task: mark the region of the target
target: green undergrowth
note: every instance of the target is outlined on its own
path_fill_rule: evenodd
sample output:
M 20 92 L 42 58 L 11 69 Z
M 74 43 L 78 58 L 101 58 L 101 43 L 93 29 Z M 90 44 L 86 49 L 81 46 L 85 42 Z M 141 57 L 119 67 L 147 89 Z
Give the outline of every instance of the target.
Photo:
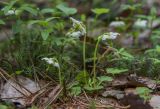
M 33 79 L 37 78 L 51 81 L 55 80 L 57 84 L 59 83 L 62 87 L 66 89 L 66 94 L 74 95 L 75 96 L 80 94 L 84 90 L 88 92 L 95 92 L 104 88 L 104 83 L 111 82 L 116 75 L 125 74 L 123 73 L 130 74 L 135 73 L 139 75 L 148 76 L 154 79 L 158 80 L 160 75 L 159 69 L 160 65 L 160 52 L 159 39 L 158 35 L 160 34 L 158 30 L 153 30 L 149 25 L 145 29 L 152 29 L 152 33 L 151 34 L 153 37 L 149 39 L 152 44 L 151 48 L 141 48 L 138 43 L 138 36 L 144 28 L 137 28 L 133 27 L 133 20 L 143 19 L 147 20 L 152 23 L 153 20 L 157 18 L 155 14 L 156 10 L 154 7 L 149 14 L 150 17 L 144 16 L 146 15 L 137 17 L 135 14 L 135 11 L 143 15 L 144 13 L 137 11 L 142 4 L 132 6 L 128 5 L 124 6 L 123 10 L 131 9 L 132 13 L 126 18 L 118 18 L 126 23 L 125 27 L 120 28 L 116 28 L 116 32 L 111 32 L 107 31 L 95 37 L 91 38 L 88 36 L 88 32 L 91 29 L 96 28 L 96 26 L 103 15 L 110 15 L 110 9 L 102 8 L 95 8 L 91 10 L 93 16 L 93 25 L 87 25 L 87 18 L 91 17 L 83 14 L 79 15 L 75 13 L 77 13 L 77 9 L 69 7 L 66 3 L 57 4 L 53 7 L 48 8 L 40 8 L 32 4 L 25 2 L 21 3 L 20 0 L 13 0 L 8 3 L 4 3 L 4 7 L 1 9 L 0 13 L 3 17 L 0 20 L 0 26 L 1 28 L 9 26 L 11 27 L 12 34 L 10 38 L 0 43 L 0 67 L 7 71 L 11 75 L 22 75 Z M 125 34 L 132 35 L 133 39 L 133 46 L 131 49 L 130 47 L 126 48 L 121 45 L 117 42 L 116 38 L 124 35 Z M 135 48 L 139 50 L 139 51 L 134 52 Z M 117 18 L 112 19 L 116 20 Z

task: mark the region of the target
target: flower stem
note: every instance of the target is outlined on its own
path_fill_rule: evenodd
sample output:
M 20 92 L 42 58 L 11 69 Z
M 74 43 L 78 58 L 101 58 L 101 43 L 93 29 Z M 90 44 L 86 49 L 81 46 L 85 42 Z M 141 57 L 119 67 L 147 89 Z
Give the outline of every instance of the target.
M 85 83 L 87 83 L 86 74 L 86 62 L 85 64 L 86 58 L 86 34 L 85 34 L 83 42 L 83 71 L 85 79 Z
M 97 52 L 99 43 L 101 39 L 102 38 L 98 38 L 98 41 L 97 41 L 94 53 L 94 57 L 93 70 L 93 77 L 94 87 L 96 83 L 96 66 Z
M 60 68 L 58 68 L 59 78 L 59 82 L 62 87 L 63 85 L 63 83 L 62 76 Z
M 57 66 L 58 69 L 58 73 L 59 83 L 62 87 L 63 85 L 63 80 L 61 70 L 60 66 L 58 68 Z M 54 60 L 58 63 L 60 62 L 56 59 Z

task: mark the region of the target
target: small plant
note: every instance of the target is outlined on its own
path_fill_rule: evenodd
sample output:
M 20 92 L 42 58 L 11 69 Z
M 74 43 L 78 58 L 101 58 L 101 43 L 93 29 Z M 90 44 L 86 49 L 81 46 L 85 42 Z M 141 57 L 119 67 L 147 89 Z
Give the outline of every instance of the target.
M 63 4 L 60 4 L 56 6 L 57 8 L 58 9 L 63 12 L 64 12 L 65 15 L 70 16 L 68 15 L 72 15 L 76 13 L 77 13 L 77 9 L 68 7 L 67 6 Z
M 8 109 L 8 107 L 4 105 L 0 105 L 0 109 Z
M 114 79 L 112 77 L 106 76 L 99 76 L 101 77 L 97 77 L 95 80 L 93 76 L 93 79 L 91 78 L 89 78 L 87 84 L 84 86 L 84 90 L 85 89 L 88 91 L 93 92 L 98 90 L 103 89 L 103 87 L 102 83 L 105 82 L 110 82 Z
M 151 98 L 150 93 L 153 91 L 145 87 L 137 87 L 136 90 L 137 94 L 142 98 L 143 98 L 145 103 L 147 101 Z
M 85 79 L 85 82 L 87 82 L 86 77 L 86 63 L 85 65 L 86 59 L 86 29 L 85 25 L 81 22 L 77 20 L 73 19 L 75 18 L 70 18 L 73 24 L 73 26 L 67 34 L 67 36 L 72 36 L 70 37 L 78 38 L 82 36 L 84 36 L 83 45 L 83 71 Z
M 93 61 L 93 78 L 88 78 L 88 81 L 87 79 L 85 63 L 86 61 L 85 57 L 86 51 L 85 52 L 86 40 L 86 28 L 83 23 L 72 18 L 69 18 L 72 20 L 73 24 L 73 28 L 71 28 L 69 32 L 68 31 L 67 36 L 70 36 L 74 38 L 79 39 L 79 37 L 84 36 L 83 45 L 83 72 L 84 75 L 83 76 L 85 79 L 85 85 L 86 83 L 85 89 L 88 90 L 98 90 L 104 88 L 101 85 L 102 82 L 106 81 L 110 81 L 112 79 L 108 79 L 111 78 L 106 76 L 100 77 L 98 79 L 97 81 L 96 66 L 96 60 L 98 59 L 97 54 L 99 45 L 101 41 L 111 40 L 116 39 L 116 37 L 120 34 L 118 33 L 112 33 L 114 32 L 105 33 L 102 35 L 98 37 L 94 52 Z
M 124 69 L 112 68 L 107 68 L 106 70 L 108 74 L 112 74 L 113 76 L 117 74 L 121 74 L 121 73 L 129 71 L 127 70 L 129 69 Z
M 93 82 L 96 83 L 96 75 L 97 77 L 96 72 L 96 64 L 97 56 L 98 48 L 100 41 L 107 41 L 109 39 L 113 39 L 111 40 L 116 39 L 116 37 L 120 34 L 118 33 L 108 32 L 110 33 L 104 33 L 103 35 L 99 36 L 97 41 L 94 53 L 94 57 L 93 70 Z
M 60 67 L 58 60 L 55 58 L 48 58 L 44 57 L 46 58 L 42 58 L 42 60 L 46 61 L 48 64 L 53 66 L 57 68 L 58 68 L 58 72 L 59 82 L 62 87 L 63 85 L 63 79 Z
M 36 8 L 35 10 L 34 7 L 32 5 L 28 4 L 24 4 L 19 7 L 16 7 L 15 4 L 20 0 L 13 0 L 8 3 L 5 4 L 7 5 L 3 8 L 2 9 L 2 10 L 6 16 L 14 15 L 18 17 L 19 20 L 20 16 L 21 15 L 25 12 L 25 11 L 30 13 L 35 16 L 37 16 L 38 12 Z
M 2 20 L 0 20 L 0 25 L 5 25 L 5 22 Z
M 96 14 L 95 20 L 96 19 L 100 16 L 100 15 L 105 14 L 109 12 L 109 9 L 103 8 L 94 8 L 96 9 L 92 9 L 92 12 Z
M 44 41 L 47 40 L 53 29 L 53 26 L 49 25 L 50 22 L 55 19 L 60 18 L 58 17 L 50 17 L 44 20 L 33 20 L 29 21 L 28 25 L 30 28 L 33 24 L 34 25 L 38 24 L 41 28 L 40 27 L 41 31 L 41 34 L 42 38 Z

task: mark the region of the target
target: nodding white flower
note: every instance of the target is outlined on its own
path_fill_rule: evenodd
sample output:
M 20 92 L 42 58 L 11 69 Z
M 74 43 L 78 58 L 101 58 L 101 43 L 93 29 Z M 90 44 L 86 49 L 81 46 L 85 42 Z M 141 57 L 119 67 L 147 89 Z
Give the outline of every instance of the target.
M 60 68 L 59 63 L 55 62 L 54 65 L 55 67 L 59 68 L 59 66 Z
M 101 36 L 102 37 L 102 41 L 104 41 L 108 39 L 112 39 L 112 40 L 117 38 L 117 36 L 121 34 L 114 32 L 108 32 L 110 33 L 106 33 Z
M 71 17 L 70 18 L 70 19 L 73 23 L 73 27 L 76 27 L 76 25 L 80 25 L 81 23 L 81 22 Z
M 19 10 L 15 10 L 14 9 L 10 10 L 6 13 L 5 14 L 6 16 L 13 15 L 18 15 L 23 11 Z M 3 9 L 2 8 L 2 10 L 3 10 Z
M 52 58 L 48 58 L 44 57 L 46 58 L 43 58 L 41 59 L 45 61 L 49 64 L 54 64 L 54 59 Z
M 73 37 L 74 38 L 78 38 L 82 36 L 82 33 L 79 31 L 75 31 L 77 32 L 68 32 L 67 35 Z
M 46 57 L 41 59 L 47 62 L 47 63 L 54 66 L 58 68 L 60 67 L 58 62 L 56 62 L 54 58 L 48 58 Z
M 81 22 L 71 17 L 70 18 L 70 19 L 73 23 L 73 28 L 71 28 L 71 31 L 67 33 L 68 36 L 77 37 L 75 38 L 82 36 L 86 34 L 86 29 L 85 25 Z
M 121 21 L 114 21 L 110 23 L 109 26 L 112 27 L 121 27 L 125 26 L 125 22 Z
M 10 10 L 6 13 L 4 14 L 6 15 L 9 16 L 7 15 L 11 15 L 15 14 L 15 11 L 14 10 Z
M 142 29 L 147 27 L 148 21 L 147 20 L 143 20 L 139 19 L 134 23 L 134 27 L 137 28 L 142 28 Z

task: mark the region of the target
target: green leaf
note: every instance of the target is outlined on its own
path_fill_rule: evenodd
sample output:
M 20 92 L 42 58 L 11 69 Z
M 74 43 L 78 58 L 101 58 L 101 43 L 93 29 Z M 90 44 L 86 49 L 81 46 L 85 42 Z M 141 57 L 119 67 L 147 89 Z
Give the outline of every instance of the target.
M 121 53 L 121 55 L 129 58 L 133 58 L 133 56 L 125 51 Z
M 12 30 L 14 34 L 21 32 L 21 28 L 23 23 L 21 20 L 17 20 L 17 22 L 13 25 L 12 26 Z
M 125 4 L 121 5 L 122 10 L 127 10 L 128 9 L 133 11 L 137 9 L 143 5 L 139 3 L 136 4 L 130 5 L 129 4 Z
M 52 43 L 56 44 L 58 46 L 63 45 L 65 43 L 60 39 L 62 38 L 54 38 L 56 39 L 52 40 Z
M 0 25 L 5 25 L 5 22 L 2 20 L 0 20 Z
M 32 25 L 37 24 L 41 22 L 41 20 L 30 20 L 28 23 L 28 25 Z
M 122 48 L 117 52 L 123 57 L 121 58 L 133 59 L 134 57 L 132 55 L 127 52 L 126 52 L 124 48 Z
M 98 15 L 105 14 L 109 12 L 109 9 L 103 8 L 94 8 L 96 9 L 92 9 L 91 11 L 96 14 Z
M 148 19 L 148 16 L 144 15 L 136 15 L 137 18 L 144 19 Z
M 41 33 L 43 40 L 47 40 L 48 37 L 50 32 L 47 30 L 42 30 Z
M 121 73 L 129 71 L 127 70 L 129 69 L 124 69 L 112 68 L 107 68 L 106 70 L 108 71 L 106 72 L 114 75 L 117 74 L 121 74 Z
M 134 10 L 134 6 L 133 8 L 132 6 L 127 4 L 124 4 L 121 6 L 122 10 L 125 10 L 129 9 Z
M 99 79 L 98 80 L 102 82 L 108 81 L 112 81 L 114 79 L 112 77 L 106 76 L 101 76 L 97 78 Z
M 138 94 L 143 94 L 152 92 L 153 91 L 146 87 L 138 87 L 137 86 L 136 91 Z
M 50 17 L 45 20 L 46 21 L 48 22 L 54 19 L 58 18 L 60 17 Z
M 13 7 L 11 6 L 4 6 L 6 7 L 2 8 L 2 11 L 4 11 L 4 14 L 8 14 L 6 13 Z
M 13 0 L 9 3 L 8 4 L 8 5 L 3 8 L 2 7 L 2 12 L 3 10 L 5 15 L 13 6 L 18 0 Z
M 94 91 L 98 90 L 103 89 L 103 86 L 96 86 L 94 87 L 86 86 L 83 88 L 89 91 Z
M 71 89 L 71 94 L 76 96 L 80 94 L 81 92 L 81 87 L 77 86 L 73 87 Z
M 154 16 L 157 14 L 157 9 L 154 7 L 152 7 L 151 10 L 151 15 Z
M 160 35 L 160 31 L 158 30 L 153 31 L 154 34 L 156 34 Z M 160 21 L 156 21 L 159 23 L 160 23 Z
M 7 106 L 3 105 L 0 105 L 0 109 L 8 109 Z
M 28 22 L 28 25 L 38 24 L 43 26 L 47 26 L 49 24 L 47 23 L 54 19 L 58 18 L 60 17 L 50 17 L 44 20 L 32 20 Z
M 160 46 L 158 45 L 157 44 L 155 51 L 156 49 L 156 52 L 160 53 Z
M 49 8 L 44 8 L 46 9 L 42 9 L 41 12 L 43 14 L 49 13 L 53 13 L 56 12 L 55 9 Z
M 136 89 L 136 93 L 142 98 L 146 101 L 150 99 L 151 98 L 150 93 L 153 91 L 146 87 L 137 87 Z
M 68 84 L 67 85 L 67 89 L 72 89 L 70 88 L 75 87 L 79 85 L 79 82 L 77 81 L 73 81 L 75 82 L 72 82 Z
M 32 20 L 28 22 L 28 25 L 32 25 L 37 24 L 43 26 L 47 26 L 48 24 L 48 22 L 47 21 L 39 20 Z
M 77 13 L 77 9 L 75 8 L 71 8 L 67 7 L 62 4 L 59 5 L 55 7 L 60 10 L 66 14 L 67 15 L 72 15 L 76 13 Z
M 37 16 L 38 11 L 35 9 L 28 6 L 23 6 L 19 9 L 24 10 L 32 14 L 33 15 Z
M 159 64 L 160 62 L 160 60 L 155 58 L 148 58 L 154 61 L 152 62 L 155 64 Z
M 85 83 L 85 77 L 87 80 L 89 76 L 87 72 L 80 71 L 82 72 L 78 73 L 77 77 L 76 75 L 76 80 L 81 83 Z
M 16 71 L 15 73 L 18 75 L 22 74 L 23 71 Z

